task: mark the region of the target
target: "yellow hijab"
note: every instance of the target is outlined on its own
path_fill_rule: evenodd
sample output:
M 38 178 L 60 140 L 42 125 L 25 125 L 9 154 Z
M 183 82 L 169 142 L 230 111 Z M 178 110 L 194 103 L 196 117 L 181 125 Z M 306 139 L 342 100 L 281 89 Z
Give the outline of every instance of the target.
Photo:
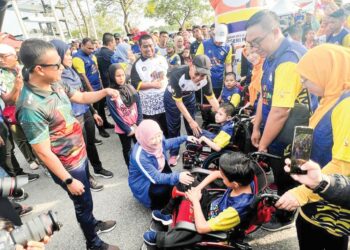
M 345 90 L 350 90 L 350 49 L 338 45 L 328 44 L 324 44 L 313 48 L 306 53 L 299 62 L 297 66 L 297 70 L 300 74 L 302 76 L 309 80 L 316 85 L 324 88 L 324 95 L 322 98 L 318 107 L 310 119 L 310 126 L 314 128 L 323 117 L 333 106 Z

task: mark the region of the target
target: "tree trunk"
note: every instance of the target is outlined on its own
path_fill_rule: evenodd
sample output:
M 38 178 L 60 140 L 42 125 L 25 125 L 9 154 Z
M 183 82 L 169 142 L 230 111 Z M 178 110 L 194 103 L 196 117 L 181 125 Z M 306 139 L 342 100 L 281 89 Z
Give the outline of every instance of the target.
M 124 25 L 125 31 L 128 35 L 130 32 L 130 28 L 131 30 L 130 24 L 128 18 L 129 20 L 129 16 L 128 14 L 124 14 Z
M 67 0 L 67 2 L 72 13 L 78 27 L 79 31 L 79 35 L 81 39 L 83 38 L 83 34 L 80 23 L 79 22 L 78 18 L 76 14 L 73 9 L 72 5 L 71 0 Z
M 83 12 L 79 1 L 81 0 L 76 0 L 77 5 L 83 19 L 84 24 L 86 31 L 87 38 L 88 37 L 90 37 L 90 31 L 89 29 L 87 20 L 85 14 Z
M 127 34 L 130 33 L 131 28 L 130 26 L 129 19 L 129 15 L 130 7 L 133 2 L 133 0 L 128 0 L 130 1 L 124 0 L 120 0 L 118 1 L 122 9 L 124 18 L 123 22 L 124 28 Z

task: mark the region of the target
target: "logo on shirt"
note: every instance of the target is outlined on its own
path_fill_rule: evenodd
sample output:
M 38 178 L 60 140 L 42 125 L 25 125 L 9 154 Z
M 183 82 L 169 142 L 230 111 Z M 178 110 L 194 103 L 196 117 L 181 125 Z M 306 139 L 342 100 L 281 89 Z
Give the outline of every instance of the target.
M 147 71 L 147 67 L 145 66 L 143 66 L 142 69 L 142 71 Z

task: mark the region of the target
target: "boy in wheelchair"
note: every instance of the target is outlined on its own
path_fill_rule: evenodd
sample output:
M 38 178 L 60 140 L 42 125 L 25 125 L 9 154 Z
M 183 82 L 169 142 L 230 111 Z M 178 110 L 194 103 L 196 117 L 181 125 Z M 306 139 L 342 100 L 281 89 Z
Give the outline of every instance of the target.
M 245 220 L 250 206 L 254 199 L 254 171 L 251 165 L 251 160 L 241 153 L 225 153 L 220 157 L 219 166 L 220 170 L 214 171 L 210 174 L 197 186 L 190 189 L 186 192 L 186 197 L 192 204 L 196 232 L 190 232 L 186 230 L 179 230 L 174 227 L 167 232 L 160 232 L 148 231 L 144 233 L 144 240 L 147 245 L 156 246 L 160 248 L 167 247 L 183 246 L 201 241 L 202 237 L 201 235 L 216 231 L 227 231 L 239 225 L 241 221 Z M 206 186 L 217 179 L 221 179 L 227 188 L 223 195 L 218 198 L 216 196 L 214 199 L 206 197 L 208 193 L 204 191 L 202 196 L 202 192 Z M 167 207 L 162 210 L 156 210 L 152 212 L 152 217 L 156 220 L 161 222 L 165 225 L 172 224 L 172 218 L 169 212 L 176 203 L 173 198 L 169 203 Z M 180 208 L 179 213 L 182 213 Z
M 220 107 L 215 115 L 215 122 L 221 126 L 217 134 L 206 130 L 202 130 L 202 134 L 199 140 L 200 143 L 204 142 L 206 144 L 212 149 L 217 152 L 218 152 L 229 144 L 234 130 L 234 123 L 232 120 L 233 115 L 235 110 L 234 106 L 228 103 L 220 104 Z

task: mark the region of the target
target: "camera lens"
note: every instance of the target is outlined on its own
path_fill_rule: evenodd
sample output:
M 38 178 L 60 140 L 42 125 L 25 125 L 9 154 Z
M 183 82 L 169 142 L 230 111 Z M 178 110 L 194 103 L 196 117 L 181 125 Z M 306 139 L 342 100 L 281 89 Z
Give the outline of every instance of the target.
M 28 176 L 26 175 L 20 175 L 16 177 L 8 177 L 0 178 L 0 196 L 5 197 L 13 196 L 16 197 L 20 197 L 22 194 L 23 196 L 23 190 L 20 188 L 24 185 L 28 183 Z
M 50 210 L 47 214 L 43 214 L 27 222 L 20 227 L 15 229 L 10 233 L 14 243 L 19 245 L 26 246 L 28 241 L 32 240 L 33 241 L 41 241 L 46 235 L 51 236 L 54 232 L 59 230 L 62 224 L 58 222 L 55 214 Z

